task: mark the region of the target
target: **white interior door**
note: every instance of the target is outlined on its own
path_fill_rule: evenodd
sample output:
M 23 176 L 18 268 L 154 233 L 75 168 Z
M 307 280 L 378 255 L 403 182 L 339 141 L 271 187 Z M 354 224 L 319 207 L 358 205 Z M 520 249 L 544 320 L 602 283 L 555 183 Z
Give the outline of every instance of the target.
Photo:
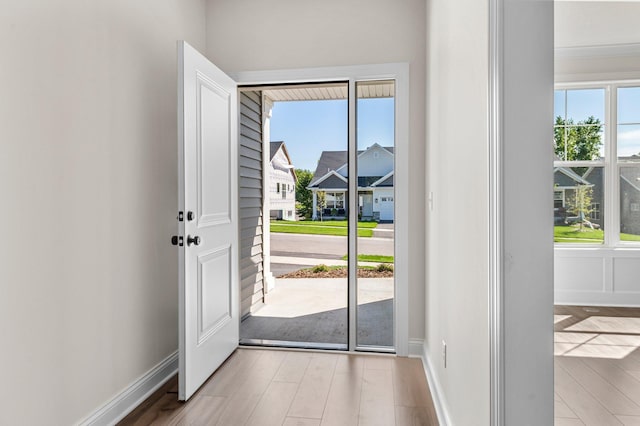
M 187 400 L 237 347 L 239 340 L 239 318 L 237 186 L 237 87 L 235 82 L 188 44 L 180 40 L 178 44 L 179 209 L 183 214 L 183 221 L 179 222 L 183 244 L 179 250 L 179 400 Z

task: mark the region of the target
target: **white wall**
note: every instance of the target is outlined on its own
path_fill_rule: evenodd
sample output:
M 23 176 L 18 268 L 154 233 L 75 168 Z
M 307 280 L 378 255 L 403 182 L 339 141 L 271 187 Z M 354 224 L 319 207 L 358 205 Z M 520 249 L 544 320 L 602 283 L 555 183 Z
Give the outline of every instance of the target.
M 351 1 L 329 0 L 321 2 L 302 2 L 297 0 L 251 1 L 236 2 L 217 0 L 207 0 L 207 51 L 210 59 L 226 72 L 334 66 L 395 62 L 410 62 L 410 153 L 409 176 L 412 183 L 412 196 L 409 202 L 411 237 L 409 241 L 410 322 L 408 336 L 421 339 L 424 335 L 424 196 L 424 145 L 425 41 L 424 0 L 355 0 Z
M 640 32 L 638 28 L 638 17 L 640 13 L 640 4 L 633 1 L 567 1 L 557 0 L 554 5 L 555 17 L 554 28 L 555 26 L 554 43 L 556 47 L 594 46 L 599 45 L 611 45 L 633 43 L 639 42 Z
M 433 192 L 433 211 L 427 213 L 428 224 L 427 229 L 426 352 L 432 367 L 435 383 L 440 388 L 443 407 L 449 413 L 451 425 L 489 425 L 489 405 L 488 260 L 488 117 L 488 18 L 487 3 L 474 0 L 430 0 L 427 7 L 428 45 L 427 88 L 427 155 L 428 183 L 427 192 Z M 442 364 L 441 343 L 444 339 L 447 344 L 447 368 Z
M 555 82 L 562 83 L 640 79 L 640 30 L 637 23 L 640 12 L 640 2 L 589 2 L 555 1 L 555 45 L 556 49 L 555 72 Z M 640 266 L 640 250 L 628 247 L 586 248 L 575 248 L 564 246 L 555 249 L 555 303 L 560 304 L 591 305 L 611 305 L 640 306 L 640 288 L 636 279 Z
M 553 235 L 552 200 L 553 174 L 550 160 L 553 156 L 552 140 L 553 98 L 553 0 L 504 0 L 503 54 L 504 62 L 502 70 L 502 112 L 500 124 L 503 135 L 503 188 L 504 194 L 503 213 L 503 305 L 502 320 L 504 324 L 504 425 L 534 426 L 553 424 Z
M 640 31 L 638 27 L 638 16 L 640 16 L 640 2 L 585 1 L 555 1 L 555 45 L 556 49 L 555 76 L 556 82 L 586 81 L 594 81 L 606 79 L 617 79 L 640 78 Z
M 176 229 L 177 183 L 176 126 L 176 39 L 185 39 L 201 50 L 205 44 L 205 6 L 203 0 L 151 0 L 94 2 L 82 0 L 23 0 L 3 3 L 0 19 L 0 94 L 0 192 L 3 198 L 0 213 L 0 336 L 4 383 L 0 391 L 0 424 L 71 424 L 80 420 L 177 349 L 177 265 L 175 249 L 168 242 Z
M 490 421 L 490 399 L 489 268 L 489 200 L 491 194 L 489 184 L 489 86 L 490 52 L 488 4 L 471 0 L 431 0 L 428 8 L 427 129 L 428 191 L 433 193 L 433 211 L 428 215 L 427 244 L 426 354 L 430 362 L 434 384 L 440 388 L 441 405 L 453 425 L 488 425 Z M 504 0 L 496 2 L 501 9 L 501 26 L 503 65 L 496 70 L 501 89 L 497 117 L 502 142 L 500 171 L 503 195 L 501 234 L 502 249 L 500 286 L 504 290 L 500 316 L 504 325 L 501 356 L 504 425 L 540 425 L 553 423 L 552 315 L 553 311 L 552 285 L 553 239 L 551 218 L 547 213 L 551 208 L 552 169 L 548 165 L 552 148 L 539 142 L 550 139 L 551 131 L 547 124 L 552 117 L 553 55 L 552 33 L 553 11 L 551 1 Z M 447 344 L 447 365 L 445 369 L 441 353 L 443 339 Z M 536 229 L 524 239 L 522 229 Z

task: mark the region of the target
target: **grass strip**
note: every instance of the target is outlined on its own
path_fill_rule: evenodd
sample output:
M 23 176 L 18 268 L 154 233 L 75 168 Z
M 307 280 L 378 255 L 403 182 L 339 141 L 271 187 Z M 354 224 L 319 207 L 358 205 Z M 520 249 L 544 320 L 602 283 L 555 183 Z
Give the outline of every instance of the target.
M 386 263 L 394 263 L 394 256 L 377 255 L 369 254 L 359 254 L 357 258 L 359 262 L 365 262 Z M 348 255 L 344 255 L 341 260 L 348 260 Z
M 338 220 L 314 221 L 310 220 L 298 221 L 273 221 L 272 219 L 271 224 L 283 224 L 295 226 L 303 226 L 326 227 L 348 227 L 348 220 Z M 364 222 L 360 221 L 358 224 L 358 228 L 371 229 L 376 228 L 378 224 L 377 222 Z
M 276 233 L 310 234 L 315 235 L 324 235 L 347 236 L 349 230 L 345 227 L 339 227 L 307 226 L 303 226 L 278 223 L 271 223 L 270 227 L 270 231 Z M 358 237 L 372 237 L 373 233 L 373 229 L 358 229 Z

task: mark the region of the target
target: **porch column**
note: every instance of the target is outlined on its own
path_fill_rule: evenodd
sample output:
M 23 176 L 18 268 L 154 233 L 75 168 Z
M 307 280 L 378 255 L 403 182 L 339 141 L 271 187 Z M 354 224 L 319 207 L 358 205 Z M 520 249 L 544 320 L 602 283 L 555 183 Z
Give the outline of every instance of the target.
M 312 220 L 317 220 L 317 192 L 314 188 L 312 191 L 313 197 L 313 205 Z
M 263 281 L 265 297 L 275 286 L 275 279 L 270 269 L 271 264 L 270 255 L 270 212 L 271 204 L 270 181 L 269 167 L 267 167 L 270 161 L 270 121 L 272 114 L 273 101 L 263 94 L 262 98 L 263 128 L 263 201 L 263 232 L 262 236 L 263 240 L 262 250 L 263 260 Z

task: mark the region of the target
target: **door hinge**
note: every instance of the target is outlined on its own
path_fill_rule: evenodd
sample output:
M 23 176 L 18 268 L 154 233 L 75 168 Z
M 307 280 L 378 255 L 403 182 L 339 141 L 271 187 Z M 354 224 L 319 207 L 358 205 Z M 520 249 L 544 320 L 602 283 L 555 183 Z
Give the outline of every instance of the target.
M 181 222 L 184 221 L 184 215 L 182 211 L 179 211 L 177 218 L 177 220 Z

